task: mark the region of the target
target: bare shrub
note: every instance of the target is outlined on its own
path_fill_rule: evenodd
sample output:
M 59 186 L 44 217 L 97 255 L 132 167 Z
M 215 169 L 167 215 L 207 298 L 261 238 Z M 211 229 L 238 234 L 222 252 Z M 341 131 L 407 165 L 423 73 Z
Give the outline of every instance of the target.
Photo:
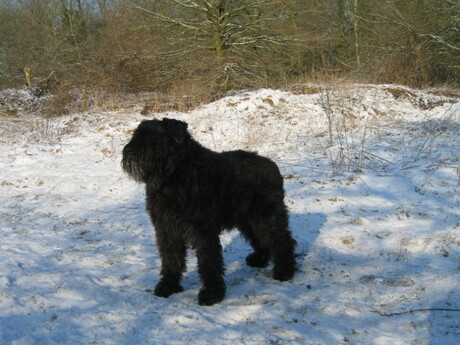
M 320 103 L 326 117 L 328 128 L 328 141 L 326 146 L 323 146 L 329 159 L 334 174 L 338 174 L 342 172 L 348 172 L 359 173 L 363 169 L 365 162 L 369 158 L 366 154 L 365 149 L 368 131 L 367 121 L 363 124 L 357 124 L 356 116 L 352 110 L 351 103 L 346 94 L 339 91 L 334 91 L 329 88 L 324 88 L 320 95 Z

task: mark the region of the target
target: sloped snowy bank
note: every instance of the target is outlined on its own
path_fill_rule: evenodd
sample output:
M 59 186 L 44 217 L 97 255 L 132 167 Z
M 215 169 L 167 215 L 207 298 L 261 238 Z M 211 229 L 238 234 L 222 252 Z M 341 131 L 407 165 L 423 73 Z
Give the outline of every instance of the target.
M 184 279 L 184 292 L 163 300 L 148 293 L 158 279 L 160 263 L 151 226 L 144 210 L 144 190 L 121 173 L 120 152 L 138 122 L 146 117 L 139 114 L 141 107 L 109 112 L 93 112 L 45 120 L 37 116 L 0 116 L 0 344 L 17 345 L 42 344 L 233 344 L 460 344 L 460 98 L 389 85 L 350 85 L 337 88 L 317 87 L 307 94 L 267 90 L 240 93 L 203 106 L 191 112 L 151 114 L 147 117 L 172 117 L 187 121 L 196 139 L 213 150 L 248 149 L 270 157 L 280 165 L 284 177 L 291 227 L 297 242 L 299 270 L 292 282 L 282 283 L 271 279 L 270 268 L 258 270 L 246 266 L 243 261 L 250 249 L 235 231 L 221 236 L 225 250 L 227 297 L 222 304 L 201 308 L 195 299 L 200 285 L 193 252 L 189 251 L 188 270 Z

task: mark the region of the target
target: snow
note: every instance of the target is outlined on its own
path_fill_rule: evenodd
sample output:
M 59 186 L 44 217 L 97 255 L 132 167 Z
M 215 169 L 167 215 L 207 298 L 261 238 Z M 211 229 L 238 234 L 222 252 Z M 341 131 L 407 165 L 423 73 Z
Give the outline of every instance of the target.
M 460 98 L 392 85 L 342 85 L 338 87 L 315 86 L 318 91 L 306 94 L 272 90 L 249 91 L 230 96 L 186 113 L 173 112 L 148 115 L 155 118 L 170 117 L 186 120 L 195 139 L 214 150 L 249 149 L 270 157 L 278 163 L 285 178 L 286 202 L 290 211 L 290 224 L 297 246 L 299 270 L 292 281 L 283 283 L 271 279 L 271 270 L 246 267 L 244 259 L 251 249 L 235 231 L 221 235 L 226 263 L 227 297 L 221 304 L 201 308 L 196 301 L 200 285 L 194 253 L 189 251 L 188 270 L 183 280 L 184 292 L 163 300 L 150 294 L 159 276 L 160 263 L 151 225 L 145 211 L 143 187 L 129 180 L 120 170 L 121 149 L 143 116 L 139 114 L 142 104 L 115 111 L 91 111 L 48 120 L 33 114 L 0 117 L 0 345 L 59 344 L 237 344 L 460 344 Z

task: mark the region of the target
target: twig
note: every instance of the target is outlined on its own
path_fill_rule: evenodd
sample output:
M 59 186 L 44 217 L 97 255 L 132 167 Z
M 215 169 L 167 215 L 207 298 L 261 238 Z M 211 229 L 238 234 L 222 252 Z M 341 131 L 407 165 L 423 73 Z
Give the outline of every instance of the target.
M 375 158 L 391 165 L 395 165 L 395 163 L 390 161 L 371 152 L 366 150 L 363 150 L 363 153 L 367 155 L 371 156 Z
M 411 314 L 417 312 L 430 312 L 435 311 L 456 312 L 460 312 L 460 309 L 440 308 L 422 308 L 420 309 L 415 309 L 401 312 L 387 313 L 376 310 L 371 310 L 371 312 L 379 314 L 381 316 L 389 317 L 403 315 Z
M 438 128 L 439 128 L 441 124 L 445 123 L 451 119 L 455 112 L 451 110 L 453 106 L 452 104 L 444 113 L 441 117 L 436 120 L 431 127 L 432 128 L 428 128 L 428 134 L 421 146 L 416 156 L 413 161 L 414 162 L 418 161 L 418 160 L 426 149 L 427 149 L 429 146 L 431 151 L 431 145 L 433 144 L 437 137 L 437 133 L 436 132 Z

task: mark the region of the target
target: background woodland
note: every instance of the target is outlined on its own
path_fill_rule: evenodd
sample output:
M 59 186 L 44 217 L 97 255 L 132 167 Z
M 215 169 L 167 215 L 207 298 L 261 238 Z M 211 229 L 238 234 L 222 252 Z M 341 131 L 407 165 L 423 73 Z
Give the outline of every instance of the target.
M 177 95 L 191 94 L 200 97 L 215 97 L 230 90 L 266 87 L 277 88 L 332 76 L 373 83 L 397 83 L 419 88 L 442 84 L 458 85 L 460 74 L 460 0 L 295 0 L 276 1 L 266 0 L 0 0 L 0 89 L 25 85 L 24 68 L 30 69 L 34 81 L 47 80 L 50 88 L 101 88 L 108 91 L 125 92 L 154 91 Z

